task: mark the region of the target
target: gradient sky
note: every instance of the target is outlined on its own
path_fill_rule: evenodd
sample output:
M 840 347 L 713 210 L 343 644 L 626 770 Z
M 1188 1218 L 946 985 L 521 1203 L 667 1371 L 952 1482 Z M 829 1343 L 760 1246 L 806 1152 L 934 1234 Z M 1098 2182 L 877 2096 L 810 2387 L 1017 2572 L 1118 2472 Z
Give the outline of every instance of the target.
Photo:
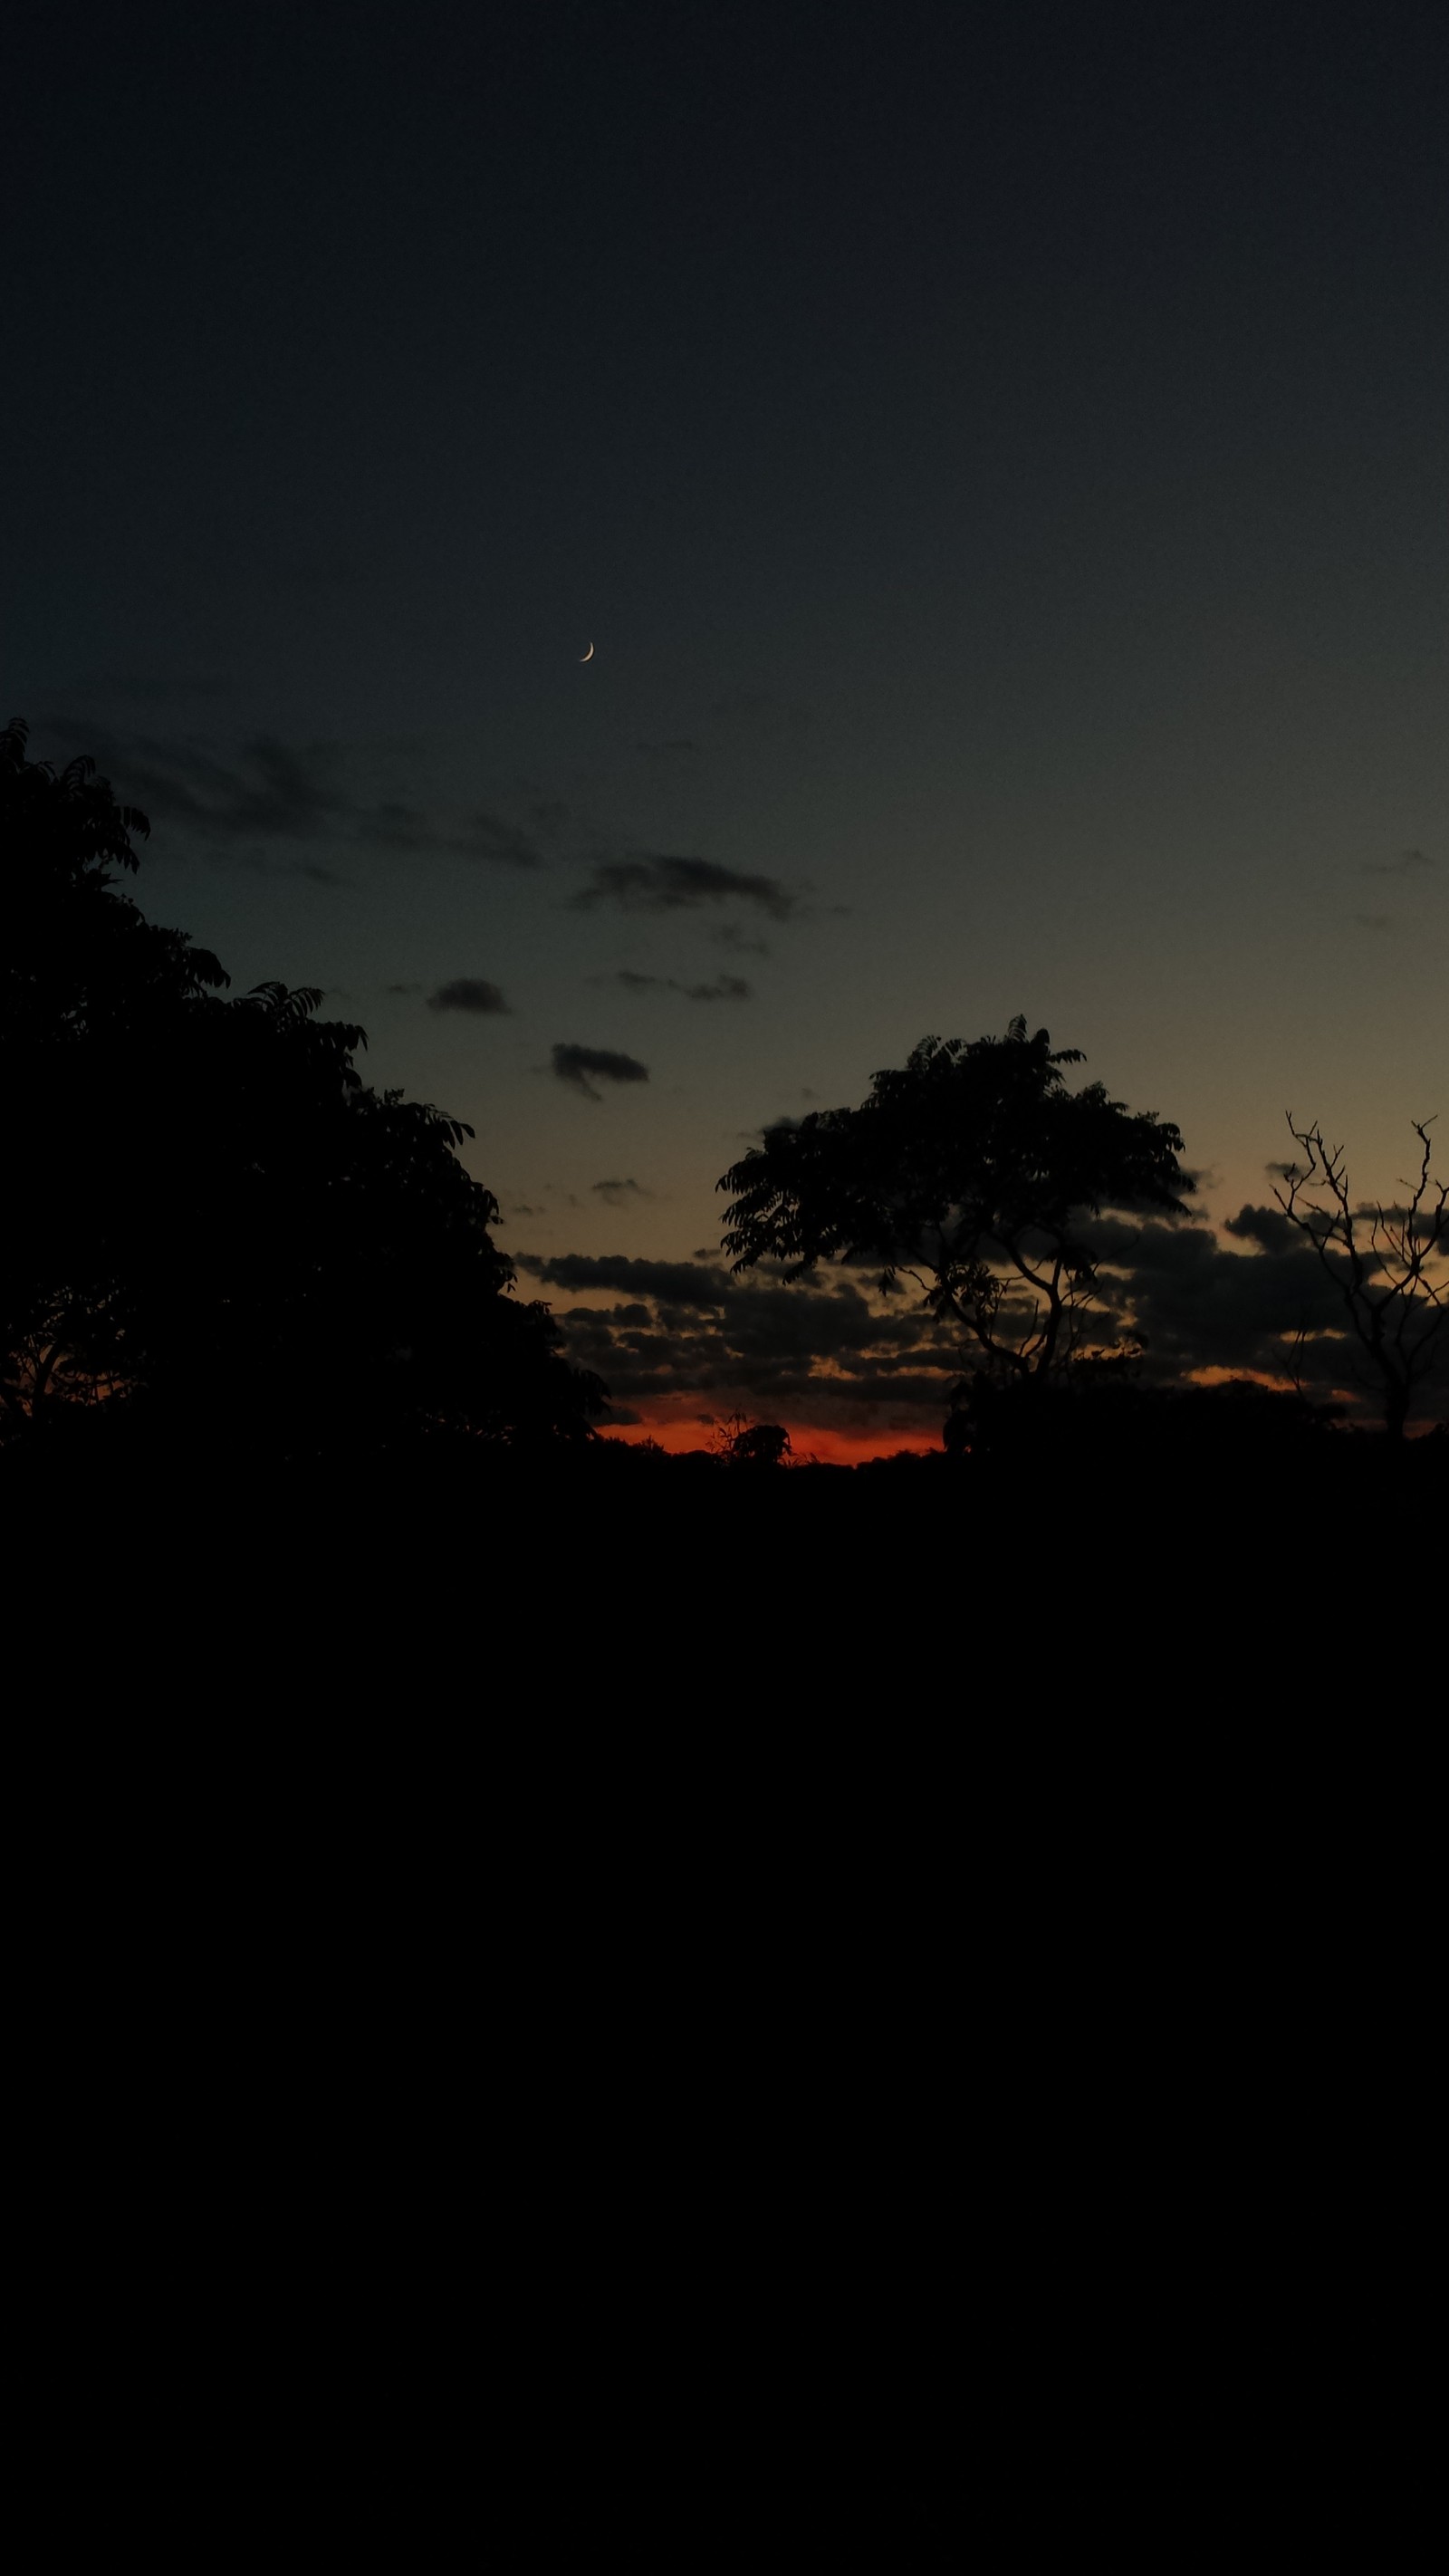
M 1288 1105 L 1344 1136 L 1365 1189 L 1392 1186 L 1409 1117 L 1449 1111 L 1442 1000 L 1449 859 L 1445 600 L 1449 382 L 1449 20 L 1442 7 L 769 7 L 155 6 L 33 12 L 7 129 L 7 341 L 19 373 L 5 417 L 4 709 L 29 715 L 39 756 L 86 748 L 154 817 L 140 900 L 218 949 L 239 987 L 270 975 L 321 985 L 371 1032 L 370 1071 L 471 1121 L 470 1164 L 503 1200 L 508 1248 L 675 1258 L 718 1242 L 717 1175 L 765 1119 L 848 1098 L 928 1031 L 974 1037 L 1024 1011 L 1128 1101 L 1177 1119 L 1215 1215 L 1262 1197 Z M 650 1077 L 588 1093 L 550 1070 L 558 1044 L 634 1057 Z M 618 895 L 698 891 L 659 859 L 686 858 L 777 886 L 637 909 Z M 506 1012 L 428 1007 L 458 982 L 498 987 Z

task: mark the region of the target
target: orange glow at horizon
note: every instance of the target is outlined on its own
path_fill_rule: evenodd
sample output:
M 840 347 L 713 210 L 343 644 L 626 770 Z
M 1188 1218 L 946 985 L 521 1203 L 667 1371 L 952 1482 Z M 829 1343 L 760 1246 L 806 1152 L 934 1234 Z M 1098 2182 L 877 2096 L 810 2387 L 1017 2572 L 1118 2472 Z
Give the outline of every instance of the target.
M 853 1465 L 906 1451 L 917 1455 L 939 1450 L 940 1438 L 925 1431 L 836 1430 L 791 1420 L 787 1414 L 781 1418 L 790 1435 L 793 1457 L 798 1461 L 813 1458 L 825 1464 Z M 715 1426 L 696 1417 L 662 1411 L 629 1426 L 600 1425 L 605 1435 L 636 1446 L 650 1439 L 671 1454 L 709 1449 Z

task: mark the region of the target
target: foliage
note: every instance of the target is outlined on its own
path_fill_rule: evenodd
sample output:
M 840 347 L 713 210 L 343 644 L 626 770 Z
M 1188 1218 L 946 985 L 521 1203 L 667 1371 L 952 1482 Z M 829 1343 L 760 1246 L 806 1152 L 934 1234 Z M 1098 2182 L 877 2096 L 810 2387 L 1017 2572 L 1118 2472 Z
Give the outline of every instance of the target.
M 1288 1113 L 1289 1132 L 1307 1160 L 1284 1167 L 1274 1194 L 1285 1215 L 1310 1241 L 1339 1292 L 1359 1354 L 1357 1377 L 1380 1397 L 1389 1436 L 1402 1438 L 1417 1391 L 1433 1374 L 1441 1353 L 1440 1337 L 1449 1314 L 1449 1279 L 1430 1276 L 1449 1251 L 1449 1184 L 1431 1182 L 1431 1121 L 1410 1121 L 1419 1145 L 1418 1175 L 1400 1182 L 1407 1200 L 1387 1209 L 1381 1201 L 1353 1206 L 1343 1146 L 1327 1146 L 1319 1124 L 1299 1130 Z
M 771 1256 L 799 1275 L 824 1259 L 879 1263 L 886 1289 L 903 1273 L 915 1279 L 929 1308 L 961 1319 L 997 1369 L 1027 1379 L 1064 1365 L 1078 1347 L 1097 1270 L 1083 1220 L 1107 1206 L 1181 1211 L 1190 1176 L 1180 1167 L 1181 1135 L 1153 1113 L 1131 1113 L 1097 1082 L 1071 1092 L 1060 1068 L 1081 1061 L 1079 1050 L 1052 1050 L 1046 1029 L 1029 1036 L 1019 1016 L 1003 1038 L 920 1042 L 902 1069 L 878 1072 L 863 1104 L 778 1123 L 717 1185 L 732 1194 L 724 1245 L 738 1271 Z
M 514 1298 L 512 1268 L 491 1238 L 497 1201 L 467 1174 L 456 1149 L 470 1130 L 430 1106 L 366 1087 L 353 1061 L 364 1031 L 316 1017 L 321 994 L 272 982 L 231 1000 L 220 963 L 180 932 L 152 925 L 115 881 L 149 828 L 82 759 L 60 773 L 27 759 L 25 728 L 13 724 L 0 738 L 0 829 L 8 937 L 1 981 L 0 1102 L 8 1209 L 0 1276 L 0 1386 L 6 1427 L 24 1432 L 79 1406 L 288 1455 L 448 1428 L 503 1440 L 582 1435 L 603 1401 L 598 1381 L 564 1364 L 548 1308 Z
M 756 1468 L 773 1468 L 792 1463 L 792 1441 L 788 1430 L 782 1425 L 752 1421 L 746 1414 L 736 1411 L 715 1426 L 709 1445 L 710 1454 L 733 1466 Z

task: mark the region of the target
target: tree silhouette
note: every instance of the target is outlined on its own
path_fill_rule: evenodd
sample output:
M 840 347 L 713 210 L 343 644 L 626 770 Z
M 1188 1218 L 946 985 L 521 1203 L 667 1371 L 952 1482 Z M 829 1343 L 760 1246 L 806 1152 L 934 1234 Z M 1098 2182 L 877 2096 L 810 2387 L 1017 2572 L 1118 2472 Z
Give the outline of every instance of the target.
M 581 1436 L 604 1400 L 599 1381 L 564 1364 L 548 1308 L 514 1298 L 512 1268 L 491 1237 L 497 1201 L 466 1173 L 456 1149 L 471 1130 L 428 1105 L 366 1087 L 352 1060 L 366 1036 L 356 1025 L 318 1020 L 319 992 L 269 983 L 231 1000 L 221 964 L 180 932 L 153 926 L 115 881 L 149 828 L 82 759 L 61 772 L 27 758 L 24 726 L 0 734 L 0 826 L 8 939 L 0 984 L 0 1117 L 10 1206 L 0 1270 L 0 1396 L 11 1433 L 89 1412 L 224 1436 L 232 1447 L 295 1456 L 448 1429 L 508 1440 Z
M 1096 1284 L 1096 1267 L 1084 1220 L 1107 1205 L 1181 1211 L 1190 1178 L 1177 1161 L 1183 1142 L 1176 1127 L 1111 1100 L 1099 1082 L 1071 1092 L 1060 1067 L 1081 1061 L 1079 1050 L 1052 1050 L 1046 1029 L 1029 1036 L 1019 1016 L 1003 1038 L 920 1042 L 902 1069 L 878 1072 L 862 1105 L 780 1122 L 717 1185 L 732 1196 L 723 1241 L 737 1271 L 770 1256 L 786 1262 L 793 1277 L 831 1258 L 879 1263 L 885 1288 L 903 1273 L 917 1281 L 927 1307 L 962 1320 L 997 1371 L 1031 1382 L 1062 1366 L 1076 1350 Z
M 1418 1388 L 1435 1372 L 1449 1309 L 1449 1280 L 1431 1278 L 1430 1269 L 1449 1248 L 1449 1184 L 1431 1182 L 1431 1121 L 1410 1121 L 1419 1145 L 1418 1175 L 1399 1184 L 1409 1195 L 1404 1203 L 1386 1208 L 1381 1202 L 1352 1205 L 1344 1148 L 1326 1145 L 1319 1123 L 1299 1130 L 1288 1112 L 1287 1124 L 1306 1161 L 1285 1167 L 1273 1194 L 1287 1218 L 1307 1237 L 1340 1293 L 1361 1361 L 1355 1373 L 1380 1398 L 1388 1436 L 1402 1439 Z
M 710 1444 L 711 1453 L 731 1465 L 752 1468 L 776 1468 L 790 1462 L 793 1442 L 788 1429 L 781 1425 L 755 1421 L 737 1410 L 716 1425 Z

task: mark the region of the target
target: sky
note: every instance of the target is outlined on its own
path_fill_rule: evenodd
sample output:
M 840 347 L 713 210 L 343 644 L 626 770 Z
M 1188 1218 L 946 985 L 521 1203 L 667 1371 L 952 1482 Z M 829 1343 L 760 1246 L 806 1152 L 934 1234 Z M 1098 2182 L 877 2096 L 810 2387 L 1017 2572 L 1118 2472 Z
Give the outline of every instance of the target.
M 33 11 L 7 145 L 7 337 L 21 389 L 4 416 L 3 698 L 46 758 L 87 751 L 154 822 L 138 896 L 218 951 L 240 989 L 271 975 L 316 986 L 369 1032 L 368 1071 L 464 1118 L 522 1278 L 564 1311 L 647 1319 L 575 1326 L 642 1425 L 765 1400 L 841 1440 L 889 1445 L 941 1411 L 919 1341 L 857 1339 L 834 1395 L 822 1351 L 851 1319 L 807 1304 L 739 1317 L 779 1368 L 697 1336 L 669 1391 L 626 1341 L 725 1313 L 567 1266 L 692 1263 L 697 1298 L 719 1264 L 718 1176 L 768 1120 L 857 1099 L 926 1032 L 974 1038 L 1024 1012 L 1129 1104 L 1176 1120 L 1200 1183 L 1202 1260 L 1260 1264 L 1272 1247 L 1225 1222 L 1266 1200 L 1289 1108 L 1341 1136 L 1365 1192 L 1394 1188 L 1411 1119 L 1449 1111 L 1442 1001 L 1449 864 L 1445 622 L 1449 396 L 1449 23 L 1441 7 L 688 6 L 161 6 Z

